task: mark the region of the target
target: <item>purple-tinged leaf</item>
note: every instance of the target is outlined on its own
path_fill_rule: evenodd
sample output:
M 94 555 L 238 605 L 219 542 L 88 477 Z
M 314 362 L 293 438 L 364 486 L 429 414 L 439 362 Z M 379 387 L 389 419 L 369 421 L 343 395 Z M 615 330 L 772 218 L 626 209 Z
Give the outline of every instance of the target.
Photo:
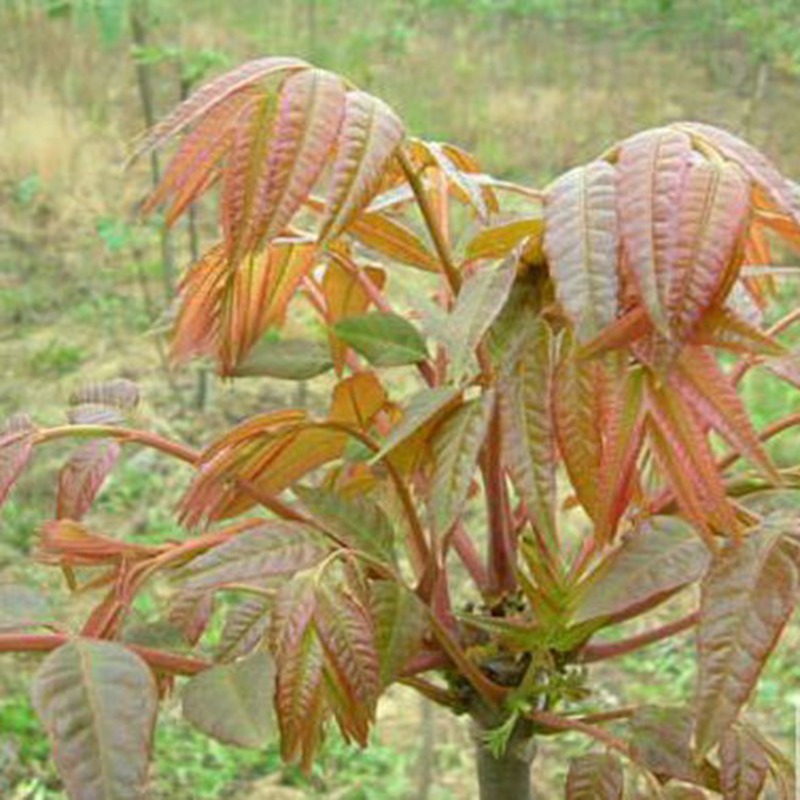
M 120 378 L 104 382 L 89 384 L 80 388 L 71 394 L 69 401 L 71 405 L 76 406 L 87 404 L 99 405 L 127 411 L 133 410 L 139 405 L 140 395 L 138 387 L 135 383 L 126 379 Z
M 154 676 L 148 666 L 139 656 L 117 643 L 77 638 L 54 651 L 40 665 L 33 687 L 33 704 L 51 739 L 55 762 L 68 794 L 74 800 L 144 800 L 149 758 L 158 706 L 158 693 Z
M 117 441 L 109 439 L 98 439 L 87 443 L 76 450 L 60 471 L 58 480 L 57 517 L 79 520 L 88 512 L 108 475 L 113 469 L 121 454 L 121 447 Z
M 618 758 L 611 754 L 591 753 L 571 760 L 566 785 L 566 800 L 622 800 L 624 788 L 624 776 L 621 764 Z
M 184 637 L 188 643 L 193 645 L 197 643 L 205 631 L 211 618 L 214 604 L 214 596 L 213 591 L 182 591 L 175 598 L 171 604 L 168 616 L 168 621 L 182 632 Z
M 719 751 L 721 786 L 723 797 L 727 800 L 756 800 L 760 797 L 769 769 L 769 762 L 758 742 L 751 737 L 746 727 L 732 725 L 721 738 Z
M 184 690 L 182 700 L 184 717 L 197 729 L 220 742 L 248 748 L 259 748 L 263 746 L 273 729 L 272 714 L 272 701 L 275 681 L 273 661 L 264 650 L 259 650 L 243 659 L 227 664 L 215 666 L 193 677 Z

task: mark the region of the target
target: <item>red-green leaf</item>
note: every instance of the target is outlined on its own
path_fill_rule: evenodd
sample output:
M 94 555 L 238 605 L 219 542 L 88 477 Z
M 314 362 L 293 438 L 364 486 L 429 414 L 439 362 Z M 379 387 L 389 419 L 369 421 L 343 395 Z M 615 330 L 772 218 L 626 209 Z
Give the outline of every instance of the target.
M 392 259 L 428 272 L 439 272 L 441 268 L 438 260 L 415 233 L 398 221 L 384 214 L 366 212 L 357 216 L 348 226 L 348 232 L 366 247 Z
M 326 215 L 320 234 L 321 239 L 338 235 L 369 202 L 377 191 L 388 163 L 404 136 L 403 125 L 391 108 L 374 96 L 360 91 L 350 91 L 346 97 L 344 115 L 336 144 L 336 155 L 327 200 Z
M 257 647 L 265 636 L 269 626 L 271 606 L 270 598 L 262 595 L 248 595 L 228 612 L 220 638 L 217 658 L 222 661 L 228 661 L 248 654 Z
M 395 532 L 384 511 L 378 505 L 366 498 L 347 498 L 335 492 L 320 488 L 307 488 L 297 486 L 294 490 L 303 504 L 317 520 L 323 529 L 328 531 L 348 547 L 366 552 L 390 564 L 395 562 L 394 545 Z
M 11 419 L 0 432 L 0 506 L 2 506 L 9 493 L 27 465 L 33 453 L 33 438 L 35 430 L 29 418 L 20 416 Z
M 624 788 L 624 776 L 620 762 L 613 754 L 588 754 L 571 760 L 567 777 L 566 796 L 567 800 L 621 800 Z
M 574 169 L 558 179 L 549 189 L 546 198 L 544 247 L 558 299 L 568 317 L 575 327 L 578 340 L 582 343 L 593 338 L 616 318 L 618 299 L 618 231 L 614 167 L 605 162 L 593 162 L 585 166 Z
M 57 505 L 57 517 L 80 520 L 91 507 L 106 478 L 114 467 L 121 453 L 120 445 L 114 440 L 102 439 L 89 442 L 75 451 L 59 473 Z
M 526 504 L 529 516 L 556 552 L 555 501 L 555 435 L 552 419 L 553 341 L 550 326 L 539 319 L 529 322 L 521 349 L 518 366 L 501 386 L 499 395 L 503 429 L 503 436 L 509 472 L 515 487 Z
M 376 645 L 380 658 L 380 682 L 382 687 L 387 686 L 402 675 L 403 668 L 417 651 L 428 628 L 426 611 L 415 594 L 394 581 L 375 581 L 370 584 L 370 608 L 374 620 L 376 636 Z
M 193 677 L 184 690 L 182 699 L 184 716 L 193 726 L 207 735 L 223 743 L 252 748 L 262 747 L 272 730 L 272 698 L 274 687 L 274 672 L 272 659 L 262 649 L 243 659 L 232 663 L 213 667 Z
M 116 643 L 86 639 L 69 642 L 51 653 L 40 666 L 33 687 L 33 703 L 50 736 L 56 765 L 70 797 L 75 799 L 133 800 L 144 797 L 149 757 L 158 705 L 158 694 L 154 677 L 146 663 L 131 651 Z
M 722 737 L 719 750 L 721 785 L 724 800 L 756 800 L 760 797 L 769 769 L 769 762 L 758 742 L 751 737 L 746 727 L 732 725 Z
M 450 322 L 452 329 L 451 337 L 456 347 L 450 354 L 454 379 L 460 377 L 468 363 L 469 359 L 500 312 L 508 299 L 516 274 L 516 266 L 513 259 L 509 259 L 499 265 L 493 264 L 478 271 L 464 282 L 450 317 Z
M 305 524 L 276 520 L 265 520 L 194 559 L 186 569 L 185 588 L 190 591 L 203 591 L 221 587 L 231 583 L 261 582 L 269 578 L 293 574 L 317 563 L 329 553 L 318 533 Z
M 620 225 L 627 264 L 638 287 L 639 293 L 655 326 L 663 332 L 668 331 L 664 303 L 667 297 L 677 254 L 678 232 L 678 218 L 684 185 L 692 154 L 690 136 L 665 127 L 641 133 L 625 141 L 620 148 L 618 167 L 618 182 Z
M 493 412 L 495 398 L 493 392 L 486 392 L 482 397 L 469 401 L 456 410 L 437 427 L 431 445 L 433 453 L 433 472 L 429 493 L 429 502 L 433 531 L 440 536 L 445 536 L 461 512 L 468 496 L 477 464 L 479 454 L 487 433 L 490 417 Z
M 573 621 L 577 623 L 600 617 L 624 617 L 641 607 L 649 608 L 702 577 L 709 564 L 709 552 L 690 525 L 676 517 L 653 517 L 628 535 L 618 548 L 605 558 L 596 571 L 582 584 L 577 605 L 573 614 Z
M 495 225 L 481 229 L 467 244 L 465 248 L 465 258 L 469 260 L 506 258 L 524 239 L 534 236 L 542 236 L 544 229 L 544 220 L 540 217 L 527 217 Z
M 748 698 L 765 663 L 790 617 L 796 603 L 798 584 L 798 566 L 790 548 L 796 546 L 783 539 L 792 524 L 784 517 L 767 518 L 738 545 L 730 545 L 716 558 L 702 585 L 700 622 L 698 631 L 699 675 L 696 699 L 696 736 L 698 749 L 704 754 L 716 743 L 731 724 Z

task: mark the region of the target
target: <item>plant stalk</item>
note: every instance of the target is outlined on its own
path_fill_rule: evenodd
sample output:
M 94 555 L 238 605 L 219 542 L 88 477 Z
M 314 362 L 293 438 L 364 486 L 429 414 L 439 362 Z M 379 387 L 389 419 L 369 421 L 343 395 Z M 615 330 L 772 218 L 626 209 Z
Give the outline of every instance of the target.
M 487 727 L 476 719 L 473 731 L 476 749 L 476 757 L 480 800 L 533 800 L 531 777 L 531 769 L 537 748 L 532 725 L 528 720 L 523 719 L 518 721 L 502 753 L 493 752 L 486 740 Z

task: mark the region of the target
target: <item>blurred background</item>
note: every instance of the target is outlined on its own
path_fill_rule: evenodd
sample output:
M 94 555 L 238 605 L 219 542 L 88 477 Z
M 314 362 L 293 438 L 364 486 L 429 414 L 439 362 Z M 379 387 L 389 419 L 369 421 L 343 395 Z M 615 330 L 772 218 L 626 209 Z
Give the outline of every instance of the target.
M 791 178 L 800 179 L 800 0 L 235 0 L 0 0 L 0 418 L 23 409 L 45 425 L 62 421 L 69 392 L 88 382 L 126 376 L 143 390 L 142 424 L 199 445 L 254 411 L 298 400 L 313 407 L 325 399 L 265 381 L 222 384 L 202 365 L 171 372 L 164 356 L 169 304 L 181 272 L 215 237 L 214 209 L 206 206 L 166 237 L 157 218 L 141 222 L 135 211 L 164 166 L 160 156 L 140 161 L 124 174 L 121 167 L 132 139 L 205 79 L 247 59 L 269 54 L 294 54 L 341 73 L 391 103 L 417 137 L 450 140 L 476 153 L 487 172 L 540 185 L 638 129 L 680 119 L 697 119 L 731 129 L 763 149 Z M 467 728 L 399 691 L 386 700 L 373 747 L 366 753 L 349 748 L 332 734 L 310 779 L 282 766 L 274 746 L 263 752 L 234 751 L 197 736 L 167 707 L 158 735 L 152 797 L 166 800 L 330 797 L 345 800 L 472 798 L 472 759 Z M 0 797 L 14 800 L 63 798 L 48 759 L 48 746 L 28 705 L 28 660 L 0 660 Z M 106 486 L 94 518 L 120 535 L 159 539 L 181 536 L 170 516 L 187 476 L 142 453 L 129 456 Z M 691 698 L 694 677 L 689 638 L 655 646 L 604 670 L 600 702 L 682 703 Z M 53 474 L 64 452 L 43 452 L 0 515 L 0 577 L 56 580 L 25 564 L 35 530 L 53 512 Z M 794 623 L 766 675 L 754 707 L 762 722 L 790 753 L 794 691 L 800 699 L 800 663 L 792 656 L 800 642 L 800 628 Z M 785 385 L 759 374 L 743 387 L 759 425 L 790 409 L 798 395 Z M 542 797 L 556 797 L 568 755 L 583 752 L 585 742 L 560 738 L 558 744 L 544 743 L 537 782 Z M 780 459 L 800 463 L 798 437 L 780 441 Z M 798 303 L 798 290 L 787 286 L 780 306 Z

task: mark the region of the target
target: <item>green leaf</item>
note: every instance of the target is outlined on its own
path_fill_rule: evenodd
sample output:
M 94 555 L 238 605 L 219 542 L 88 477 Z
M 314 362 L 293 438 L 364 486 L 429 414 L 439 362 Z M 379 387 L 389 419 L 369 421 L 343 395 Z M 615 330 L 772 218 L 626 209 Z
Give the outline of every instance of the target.
M 190 591 L 201 591 L 220 587 L 230 583 L 240 583 L 250 581 L 262 581 L 268 578 L 289 575 L 318 563 L 329 552 L 318 533 L 311 528 L 300 523 L 274 520 L 263 522 L 199 556 L 188 565 L 185 572 L 186 580 L 183 588 Z
M 38 591 L 31 587 L 17 584 L 2 584 L 0 588 L 0 631 L 18 630 L 45 626 L 54 622 L 54 616 L 44 596 Z
M 413 396 L 410 400 L 402 420 L 390 433 L 378 454 L 374 457 L 373 461 L 377 461 L 383 458 L 398 446 L 412 437 L 427 424 L 431 422 L 441 413 L 460 395 L 462 390 L 457 387 L 443 386 L 430 389 L 424 389 Z
M 322 527 L 348 546 L 372 555 L 389 564 L 395 563 L 394 541 L 395 532 L 384 511 L 376 504 L 365 498 L 347 498 L 333 491 L 320 488 L 298 487 L 293 489 L 303 504 L 319 522 Z
M 798 586 L 797 544 L 784 535 L 798 523 L 780 514 L 765 519 L 759 527 L 751 531 L 742 543 L 730 546 L 715 559 L 701 587 L 701 614 L 698 632 L 699 674 L 695 705 L 697 747 L 703 754 L 712 747 L 736 718 L 741 708 L 748 699 L 763 668 L 795 606 Z
M 463 373 L 474 351 L 506 303 L 516 275 L 516 264 L 514 259 L 510 258 L 499 265 L 493 264 L 478 271 L 465 282 L 460 291 L 455 305 L 450 315 L 453 340 L 456 348 L 450 353 L 452 364 L 453 379 L 458 379 Z
M 370 584 L 370 609 L 375 622 L 377 650 L 379 654 L 380 676 L 381 687 L 386 687 L 401 676 L 403 667 L 417 651 L 427 630 L 427 616 L 424 608 L 415 594 L 400 584 L 392 581 L 376 581 Z
M 624 786 L 624 776 L 620 762 L 613 754 L 591 753 L 571 760 L 567 779 L 566 794 L 567 800 L 622 800 Z
M 375 366 L 398 366 L 416 363 L 425 359 L 428 355 L 423 337 L 407 320 L 396 314 L 380 312 L 371 312 L 362 315 L 348 317 L 339 321 L 332 326 L 336 335 L 356 350 Z
M 328 344 L 324 343 L 294 339 L 274 341 L 263 339 L 231 373 L 236 377 L 266 376 L 286 380 L 308 380 L 326 372 L 334 367 Z
M 140 657 L 117 643 L 77 638 L 49 654 L 38 670 L 33 687 L 33 704 L 51 739 L 54 759 L 69 796 L 75 800 L 139 800 L 144 798 L 149 756 L 158 705 L 158 692 L 152 672 Z
M 433 531 L 440 536 L 445 535 L 455 522 L 467 499 L 481 448 L 485 439 L 494 405 L 494 393 L 490 391 L 480 397 L 465 403 L 442 422 L 435 432 L 431 445 L 434 465 L 429 494 L 429 502 Z
M 692 526 L 680 519 L 672 517 L 653 517 L 630 534 L 616 551 L 610 554 L 582 585 L 578 602 L 573 617 L 575 623 L 599 617 L 616 617 L 644 605 L 649 607 L 656 602 L 662 601 L 702 576 L 709 563 L 709 552 Z
M 274 668 L 272 660 L 265 651 L 260 650 L 235 663 L 216 666 L 193 677 L 183 692 L 183 715 L 192 725 L 207 735 L 223 743 L 252 748 L 262 747 L 273 729 L 272 716 L 272 699 L 274 688 Z

